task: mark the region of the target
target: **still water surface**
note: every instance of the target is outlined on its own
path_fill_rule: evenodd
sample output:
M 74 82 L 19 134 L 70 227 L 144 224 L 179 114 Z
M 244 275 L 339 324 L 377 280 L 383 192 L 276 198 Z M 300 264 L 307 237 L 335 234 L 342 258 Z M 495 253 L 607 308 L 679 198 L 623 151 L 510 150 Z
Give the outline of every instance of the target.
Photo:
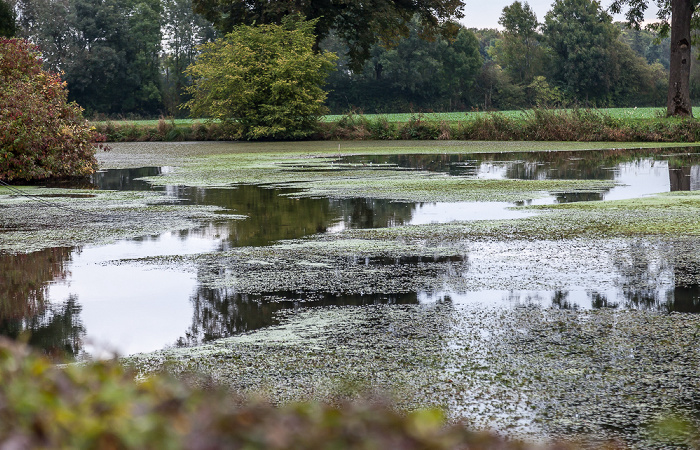
M 214 252 L 242 246 L 264 246 L 282 240 L 351 229 L 526 217 L 529 213 L 507 209 L 519 205 L 500 202 L 412 203 L 370 199 L 293 198 L 294 190 L 245 185 L 229 189 L 213 189 L 169 186 L 157 189 L 139 178 L 166 173 L 170 168 L 149 167 L 98 172 L 91 181 L 97 189 L 122 190 L 161 190 L 189 204 L 218 206 L 229 212 L 248 216 L 245 220 L 228 220 L 223 213 L 220 220 L 202 227 L 99 246 L 49 249 L 26 255 L 0 254 L 0 268 L 24 271 L 27 283 L 16 286 L 0 286 L 0 292 L 6 304 L 0 322 L 0 333 L 15 336 L 25 331 L 31 332 L 31 342 L 50 351 L 98 355 L 108 352 L 127 354 L 156 350 L 166 346 L 199 343 L 275 324 L 275 311 L 300 305 L 309 306 L 451 302 L 455 304 L 481 303 L 506 307 L 535 306 L 565 308 L 619 307 L 700 312 L 700 291 L 698 287 L 649 289 L 642 296 L 619 289 L 599 293 L 585 290 L 539 291 L 488 290 L 468 292 L 443 291 L 372 295 L 334 295 L 315 292 L 313 299 L 299 292 L 273 292 L 262 295 L 245 295 L 230 289 L 209 289 L 200 285 L 194 272 L 172 267 L 146 267 L 128 263 L 112 264 L 121 259 Z M 534 204 L 634 198 L 655 193 L 684 190 L 700 190 L 700 158 L 681 149 L 617 152 L 549 152 L 506 154 L 361 156 L 338 159 L 337 164 L 348 168 L 425 170 L 457 176 L 491 179 L 590 179 L 613 180 L 622 184 L 599 194 L 564 193 L 524 203 Z M 395 261 L 396 265 L 417 263 L 413 261 Z

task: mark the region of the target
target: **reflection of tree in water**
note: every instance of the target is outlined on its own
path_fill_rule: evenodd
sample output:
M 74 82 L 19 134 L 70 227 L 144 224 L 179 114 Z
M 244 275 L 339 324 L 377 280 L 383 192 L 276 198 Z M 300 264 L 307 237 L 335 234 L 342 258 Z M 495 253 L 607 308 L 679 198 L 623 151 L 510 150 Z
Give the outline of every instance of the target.
M 176 346 L 192 346 L 240 333 L 266 327 L 277 324 L 276 315 L 278 311 L 300 307 L 345 306 L 358 306 L 372 304 L 419 304 L 417 293 L 398 294 L 352 295 L 338 295 L 326 293 L 277 292 L 262 294 L 245 294 L 237 293 L 232 289 L 212 289 L 200 287 L 191 299 L 194 307 L 193 323 L 186 335 L 177 341 Z
M 81 340 L 85 332 L 79 320 L 80 307 L 75 298 L 69 298 L 63 305 L 51 305 L 46 298 L 47 282 L 64 279 L 66 275 L 65 263 L 70 260 L 73 248 L 52 248 L 28 254 L 0 254 L 0 334 L 15 339 L 19 338 L 28 339 L 29 344 L 57 357 L 68 356 L 72 357 L 77 356 L 81 349 Z
M 534 180 L 543 179 L 576 179 L 609 180 L 614 179 L 613 167 L 623 163 L 638 162 L 646 158 L 666 159 L 670 151 L 667 147 L 657 149 L 613 149 L 594 151 L 513 152 L 509 153 L 459 154 L 371 155 L 345 157 L 342 162 L 368 164 L 367 168 L 376 169 L 375 165 L 388 164 L 403 168 L 439 172 L 462 176 L 476 176 L 480 171 L 489 171 L 489 167 L 505 167 L 504 178 Z M 679 160 L 682 165 L 689 166 L 691 161 L 697 161 L 698 149 L 684 148 L 683 151 L 691 154 Z
M 281 194 L 294 192 L 289 189 L 272 189 L 249 185 L 242 185 L 234 188 L 209 189 L 203 188 L 189 188 L 183 189 L 180 196 L 195 204 L 219 206 L 237 214 L 243 214 L 248 217 L 244 220 L 227 221 L 225 225 L 228 229 L 228 235 L 223 248 L 241 246 L 262 246 L 278 240 L 299 238 L 307 235 L 325 231 L 331 225 L 335 216 L 330 209 L 328 199 L 292 198 Z
M 672 281 L 672 268 L 669 264 L 662 248 L 657 248 L 647 241 L 639 239 L 630 242 L 624 257 L 617 258 L 614 264 L 621 278 L 620 286 L 624 303 L 627 308 L 647 310 L 661 310 L 666 299 L 662 291 L 657 287 Z
M 91 176 L 91 182 L 100 189 L 108 190 L 133 191 L 151 190 L 154 187 L 149 183 L 138 179 L 138 178 L 156 176 L 162 174 L 162 169 L 158 167 L 143 167 L 139 168 L 99 171 Z
M 30 346 L 40 349 L 48 355 L 59 361 L 68 358 L 76 358 L 82 351 L 82 340 L 85 334 L 85 330 L 80 322 L 79 315 L 82 308 L 77 301 L 77 297 L 71 296 L 66 302 L 60 305 L 49 305 L 39 314 L 30 316 L 23 319 L 0 319 L 0 335 L 21 340 L 25 338 Z
M 218 206 L 233 213 L 247 215 L 245 220 L 223 221 L 216 225 L 217 232 L 222 234 L 225 240 L 222 249 L 243 246 L 263 246 L 279 240 L 296 239 L 313 234 L 325 232 L 340 221 L 344 222 L 346 228 L 382 227 L 409 222 L 416 205 L 385 200 L 359 199 L 294 198 L 283 194 L 295 193 L 294 189 L 274 189 L 250 185 L 243 185 L 233 188 L 184 188 L 172 193 L 194 204 Z M 184 235 L 192 233 L 185 230 Z
M 360 229 L 365 228 L 379 228 L 393 226 L 397 226 L 409 223 L 412 219 L 412 215 L 416 207 L 416 203 L 404 203 L 381 199 L 375 199 L 356 198 L 352 199 L 330 200 L 332 209 L 339 211 L 343 219 L 344 224 L 346 228 Z
M 693 191 L 700 190 L 700 165 L 697 164 L 697 155 L 675 155 L 669 159 L 668 164 L 670 187 L 670 192 L 683 191 Z M 695 165 L 691 164 L 695 161 Z
M 624 306 L 628 308 L 673 312 L 700 312 L 700 260 L 692 255 L 698 255 L 698 244 L 663 242 L 654 245 L 638 240 L 631 243 L 625 259 L 619 258 L 615 264 L 621 276 L 621 284 Z M 592 297 L 592 304 L 596 308 L 596 302 L 609 304 L 608 300 L 599 294 L 597 298 Z M 674 286 L 666 289 L 658 287 L 670 284 Z
M 560 309 L 567 310 L 578 310 L 578 305 L 569 301 L 568 296 L 569 298 L 569 292 L 567 291 L 556 290 L 552 298 L 552 303 L 553 307 Z

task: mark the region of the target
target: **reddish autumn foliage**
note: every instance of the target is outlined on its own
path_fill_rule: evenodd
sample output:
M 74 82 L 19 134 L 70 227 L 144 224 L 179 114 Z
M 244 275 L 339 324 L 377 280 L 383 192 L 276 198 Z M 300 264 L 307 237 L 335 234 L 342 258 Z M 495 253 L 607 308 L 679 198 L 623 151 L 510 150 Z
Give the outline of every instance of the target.
M 8 181 L 18 179 L 25 180 L 87 175 L 95 171 L 97 167 L 95 152 L 104 138 L 82 118 L 82 109 L 76 103 L 67 103 L 67 90 L 59 75 L 42 70 L 37 48 L 25 40 L 0 38 L 0 180 Z

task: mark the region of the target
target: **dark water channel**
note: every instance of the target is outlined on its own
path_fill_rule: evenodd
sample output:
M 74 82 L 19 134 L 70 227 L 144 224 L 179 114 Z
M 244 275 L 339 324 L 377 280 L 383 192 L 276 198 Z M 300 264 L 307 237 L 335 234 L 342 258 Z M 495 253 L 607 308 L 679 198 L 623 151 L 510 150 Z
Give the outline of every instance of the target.
M 265 246 L 277 241 L 356 228 L 373 228 L 461 220 L 510 218 L 524 215 L 506 208 L 514 205 L 501 203 L 425 204 L 366 199 L 293 198 L 294 190 L 246 185 L 223 189 L 176 187 L 155 188 L 139 178 L 158 175 L 170 169 L 153 167 L 123 170 L 109 170 L 97 173 L 89 183 L 100 190 L 162 190 L 186 203 L 223 207 L 222 219 L 195 229 L 139 238 L 109 245 L 74 248 L 54 248 L 23 255 L 0 254 L 0 270 L 10 282 L 0 285 L 0 334 L 12 336 L 27 335 L 31 343 L 50 352 L 76 355 L 114 351 L 123 354 L 154 350 L 170 345 L 192 345 L 275 324 L 275 311 L 305 306 L 388 304 L 415 304 L 435 302 L 478 303 L 508 307 L 533 305 L 569 309 L 608 307 L 637 308 L 664 311 L 700 312 L 700 287 L 601 292 L 579 291 L 529 291 L 421 292 L 374 295 L 337 295 L 325 293 L 271 292 L 260 295 L 246 295 L 231 289 L 212 289 L 202 286 L 194 273 L 170 267 L 144 267 L 127 263 L 114 265 L 110 261 L 132 258 L 212 252 L 243 246 Z M 613 180 L 626 184 L 598 194 L 562 194 L 530 203 L 562 202 L 630 198 L 661 192 L 700 190 L 700 156 L 685 149 L 646 150 L 641 151 L 555 152 L 453 155 L 360 156 L 341 159 L 336 164 L 379 170 L 385 168 L 441 172 L 456 176 L 503 179 L 590 179 Z M 381 264 L 416 265 L 425 261 L 409 260 L 382 261 Z M 225 212 L 247 215 L 245 220 L 229 220 Z

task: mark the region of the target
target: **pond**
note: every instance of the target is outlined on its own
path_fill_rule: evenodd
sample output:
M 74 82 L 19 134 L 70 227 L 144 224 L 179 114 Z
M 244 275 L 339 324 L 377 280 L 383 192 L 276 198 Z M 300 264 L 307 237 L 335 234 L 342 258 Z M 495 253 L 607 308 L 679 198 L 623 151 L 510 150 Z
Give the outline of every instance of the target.
M 75 185 L 0 187 L 0 333 L 29 342 L 52 356 L 80 358 L 120 355 L 144 376 L 158 370 L 200 374 L 237 392 L 265 396 L 274 402 L 344 399 L 379 392 L 400 408 L 441 407 L 450 418 L 510 435 L 534 438 L 617 440 L 642 448 L 665 447 L 689 440 L 662 424 L 690 423 L 700 430 L 700 222 L 700 147 L 581 150 L 591 144 L 549 143 L 340 143 L 300 143 L 171 143 L 117 144 L 111 153 L 98 155 L 106 169 Z
M 15 337 L 28 333 L 31 343 L 52 352 L 65 351 L 71 355 L 148 352 L 170 346 L 193 345 L 277 324 L 278 312 L 290 308 L 339 305 L 451 303 L 455 305 L 480 304 L 510 308 L 534 305 L 563 309 L 616 308 L 692 312 L 700 312 L 700 291 L 697 285 L 679 286 L 673 281 L 679 268 L 668 262 L 661 251 L 633 263 L 600 260 L 595 267 L 582 266 L 575 278 L 605 278 L 598 289 L 584 283 L 567 283 L 555 289 L 520 288 L 494 282 L 471 288 L 456 281 L 475 274 L 497 280 L 530 274 L 542 277 L 542 268 L 499 269 L 492 255 L 517 250 L 489 245 L 456 246 L 459 250 L 446 256 L 409 254 L 376 258 L 348 252 L 342 266 L 376 266 L 387 272 L 427 272 L 440 283 L 426 282 L 424 289 L 412 286 L 380 292 L 376 289 L 311 287 L 290 289 L 270 283 L 269 289 L 246 289 L 234 283 L 213 282 L 207 271 L 234 271 L 238 266 L 212 268 L 204 264 L 144 264 L 143 260 L 178 255 L 216 255 L 239 248 L 260 248 L 283 242 L 359 230 L 470 221 L 485 221 L 527 218 L 537 213 L 519 206 L 638 198 L 663 192 L 700 190 L 700 156 L 691 148 L 634 150 L 453 154 L 355 155 L 330 159 L 324 166 L 280 162 L 284 171 L 299 172 L 397 170 L 436 173 L 465 179 L 558 180 L 609 180 L 615 184 L 594 192 L 559 192 L 540 198 L 514 202 L 409 202 L 378 198 L 304 197 L 303 189 L 265 184 L 245 184 L 216 188 L 155 185 L 149 181 L 176 171 L 171 166 L 102 170 L 80 188 L 122 191 L 147 191 L 161 193 L 179 204 L 217 207 L 218 218 L 194 227 L 117 241 L 109 244 L 51 248 L 25 254 L 0 253 L 0 266 L 5 276 L 0 292 L 4 301 L 0 332 Z M 61 197 L 88 198 L 91 194 L 42 194 L 42 206 L 51 211 L 51 202 Z M 339 270 L 328 265 L 324 270 Z

